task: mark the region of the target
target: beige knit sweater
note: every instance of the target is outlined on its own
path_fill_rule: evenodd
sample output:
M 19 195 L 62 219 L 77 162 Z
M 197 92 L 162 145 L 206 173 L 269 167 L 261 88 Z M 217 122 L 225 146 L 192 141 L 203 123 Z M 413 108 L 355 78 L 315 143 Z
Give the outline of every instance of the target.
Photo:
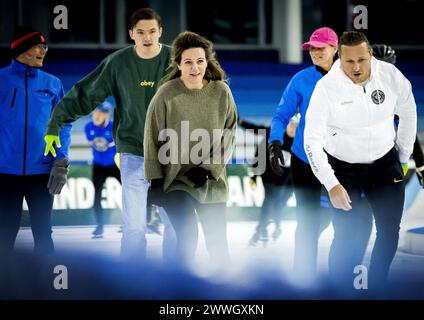
M 149 106 L 146 118 L 144 137 L 145 179 L 164 178 L 164 192 L 182 190 L 188 192 L 201 203 L 209 203 L 226 202 L 228 198 L 228 186 L 225 166 L 231 155 L 234 145 L 235 132 L 237 124 L 237 111 L 231 91 L 227 84 L 222 81 L 211 81 L 200 90 L 191 90 L 185 87 L 181 79 L 177 78 L 167 82 L 161 86 L 153 98 Z M 203 187 L 195 188 L 193 183 L 184 175 L 189 169 L 196 166 L 200 166 L 210 171 L 212 176 Z

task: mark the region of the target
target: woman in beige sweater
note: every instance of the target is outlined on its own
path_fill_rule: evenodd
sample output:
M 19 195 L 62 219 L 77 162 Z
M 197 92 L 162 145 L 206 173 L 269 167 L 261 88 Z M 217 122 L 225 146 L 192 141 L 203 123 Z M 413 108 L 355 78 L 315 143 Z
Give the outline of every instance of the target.
M 172 69 L 151 101 L 146 118 L 144 142 L 145 166 L 145 178 L 151 180 L 152 189 L 160 190 L 162 194 L 159 205 L 163 206 L 167 212 L 176 232 L 177 238 L 177 259 L 185 263 L 193 262 L 198 241 L 197 212 L 204 234 L 206 245 L 212 261 L 225 263 L 229 257 L 226 230 L 226 202 L 228 198 L 228 186 L 225 167 L 231 155 L 237 122 L 237 111 L 230 89 L 225 81 L 225 73 L 216 59 L 212 43 L 199 35 L 191 32 L 183 32 L 175 39 L 172 49 Z

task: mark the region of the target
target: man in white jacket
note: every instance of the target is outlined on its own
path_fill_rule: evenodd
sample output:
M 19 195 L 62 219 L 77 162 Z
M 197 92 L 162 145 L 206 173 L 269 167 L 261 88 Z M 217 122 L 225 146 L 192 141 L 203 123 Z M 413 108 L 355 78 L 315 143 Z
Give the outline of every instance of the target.
M 412 152 L 416 133 L 416 107 L 410 83 L 394 65 L 372 58 L 372 50 L 366 37 L 362 32 L 344 32 L 339 42 L 339 60 L 335 62 L 330 72 L 318 82 L 312 95 L 306 117 L 304 140 L 304 147 L 312 169 L 315 175 L 328 191 L 330 200 L 335 210 L 333 219 L 334 235 L 329 258 L 330 275 L 338 281 L 345 281 L 352 286 L 355 275 L 354 270 L 356 262 L 351 254 L 358 231 L 358 203 L 363 193 L 371 206 L 376 223 L 377 237 L 372 254 L 369 273 L 370 287 L 382 285 L 386 282 L 390 265 L 397 250 L 399 235 L 399 227 L 403 210 L 405 186 L 403 180 L 409 157 Z M 393 119 L 395 114 L 399 116 L 399 125 L 396 133 Z

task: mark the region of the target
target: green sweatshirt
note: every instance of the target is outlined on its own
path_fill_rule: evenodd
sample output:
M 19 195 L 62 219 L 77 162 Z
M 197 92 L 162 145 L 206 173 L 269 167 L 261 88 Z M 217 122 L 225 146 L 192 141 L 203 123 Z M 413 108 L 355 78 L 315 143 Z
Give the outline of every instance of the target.
M 159 82 L 165 74 L 170 62 L 170 47 L 163 44 L 160 53 L 152 59 L 142 59 L 137 55 L 133 45 L 119 50 L 105 58 L 97 68 L 77 83 L 65 96 L 55 108 L 48 124 L 47 134 L 58 135 L 64 124 L 73 122 L 82 116 L 87 115 L 108 97 L 113 96 L 117 105 L 114 111 L 113 137 L 117 147 L 117 152 L 143 156 L 143 139 L 145 119 L 148 106 L 158 87 Z
M 188 90 L 179 77 L 167 82 L 161 86 L 151 102 L 147 113 L 144 137 L 145 175 L 146 179 L 164 178 L 164 191 L 184 190 L 201 203 L 211 203 L 226 202 L 228 198 L 228 186 L 225 166 L 233 151 L 237 121 L 237 112 L 233 97 L 227 84 L 222 81 L 211 81 L 203 88 L 199 90 Z M 212 176 L 203 187 L 195 188 L 193 183 L 184 175 L 189 169 L 196 166 L 200 166 L 210 171 Z M 206 141 L 207 148 L 198 148 L 205 145 L 199 143 Z M 227 129 L 227 136 L 222 134 L 223 129 Z M 161 139 L 159 134 L 164 134 Z M 167 131 L 163 129 L 173 129 Z

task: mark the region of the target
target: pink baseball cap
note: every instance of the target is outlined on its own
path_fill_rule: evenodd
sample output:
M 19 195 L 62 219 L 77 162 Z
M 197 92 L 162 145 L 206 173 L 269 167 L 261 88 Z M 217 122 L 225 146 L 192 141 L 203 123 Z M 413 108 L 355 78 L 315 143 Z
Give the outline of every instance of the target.
M 327 45 L 329 45 L 337 47 L 338 43 L 338 37 L 334 30 L 330 28 L 326 27 L 321 27 L 313 32 L 308 42 L 302 44 L 302 49 L 304 50 L 308 50 L 310 46 L 315 46 L 313 47 L 321 48 Z

